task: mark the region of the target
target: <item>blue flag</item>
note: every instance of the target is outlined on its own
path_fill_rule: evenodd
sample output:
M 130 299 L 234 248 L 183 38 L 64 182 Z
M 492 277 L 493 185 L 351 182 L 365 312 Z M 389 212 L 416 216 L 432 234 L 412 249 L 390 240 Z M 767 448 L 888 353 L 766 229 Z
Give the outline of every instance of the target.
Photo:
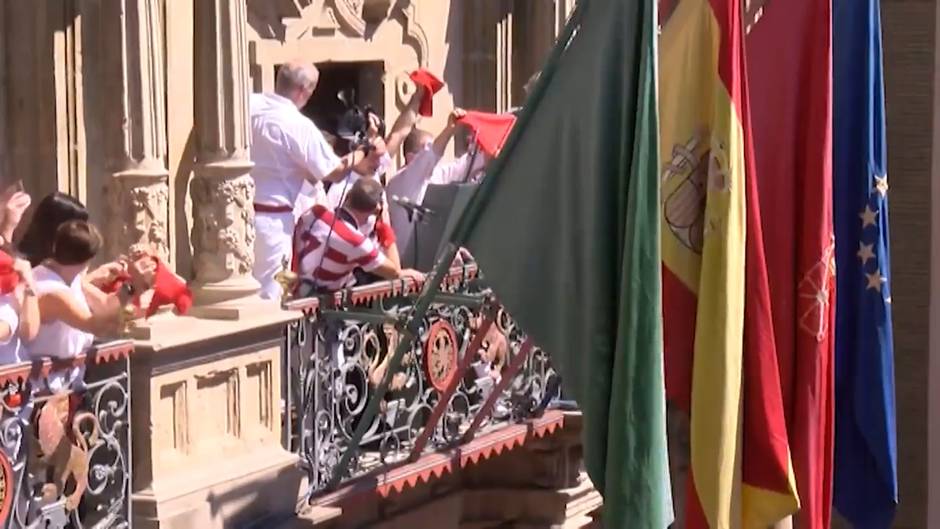
M 857 529 L 886 529 L 891 526 L 898 499 L 893 344 L 891 316 L 890 273 L 883 74 L 879 0 L 833 0 L 834 180 L 834 206 L 837 271 L 837 296 L 835 366 L 836 417 L 834 475 L 834 501 L 836 509 Z

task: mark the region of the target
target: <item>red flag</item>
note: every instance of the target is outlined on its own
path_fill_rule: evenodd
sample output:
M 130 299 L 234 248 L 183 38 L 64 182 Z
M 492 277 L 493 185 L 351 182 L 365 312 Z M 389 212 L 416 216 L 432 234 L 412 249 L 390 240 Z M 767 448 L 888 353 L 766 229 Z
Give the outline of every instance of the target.
M 419 113 L 420 115 L 428 117 L 433 115 L 433 97 L 445 84 L 432 73 L 424 69 L 418 69 L 410 74 L 410 77 L 416 85 L 422 86 L 425 90 L 420 104 Z
M 0 294 L 7 294 L 13 291 L 18 284 L 20 278 L 18 273 L 13 268 L 14 258 L 5 252 L 0 251 Z
M 782 4 L 770 3 L 762 7 L 761 16 L 753 25 L 747 39 L 748 71 L 751 88 L 752 119 L 766 252 L 771 283 L 771 301 L 785 406 L 798 489 L 802 505 L 798 520 L 801 529 L 824 529 L 830 526 L 832 496 L 833 390 L 834 249 L 832 207 L 832 179 L 831 2 L 796 0 Z
M 466 115 L 458 121 L 468 126 L 475 134 L 476 142 L 487 156 L 494 159 L 498 154 L 506 140 L 516 120 L 515 116 L 511 114 L 497 114 L 475 111 L 467 111 Z

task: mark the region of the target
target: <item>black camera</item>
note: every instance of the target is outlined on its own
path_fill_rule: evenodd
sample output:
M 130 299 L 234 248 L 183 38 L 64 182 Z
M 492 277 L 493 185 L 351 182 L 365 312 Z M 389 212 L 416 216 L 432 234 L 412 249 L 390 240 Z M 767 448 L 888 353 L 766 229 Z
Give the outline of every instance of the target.
M 337 127 L 337 136 L 347 142 L 349 152 L 357 150 L 363 150 L 365 154 L 369 154 L 373 148 L 368 134 L 371 116 L 376 117 L 379 124 L 378 131 L 379 137 L 385 137 L 386 133 L 384 120 L 368 105 L 361 108 L 357 105 L 352 105 L 339 119 Z

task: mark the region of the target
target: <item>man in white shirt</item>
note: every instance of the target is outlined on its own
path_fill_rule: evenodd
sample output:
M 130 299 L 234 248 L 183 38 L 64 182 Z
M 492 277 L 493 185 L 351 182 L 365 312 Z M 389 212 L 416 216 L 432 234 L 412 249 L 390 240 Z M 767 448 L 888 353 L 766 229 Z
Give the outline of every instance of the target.
M 440 163 L 448 144 L 454 136 L 458 120 L 465 115 L 465 110 L 457 108 L 450 115 L 447 127 L 432 141 L 431 133 L 415 128 L 405 140 L 403 147 L 406 165 L 390 180 L 387 186 L 387 195 L 403 198 L 419 205 L 423 200 L 429 184 L 443 185 L 459 182 L 474 182 L 478 181 L 488 160 L 485 154 L 478 152 L 474 145 L 466 154 L 449 163 Z M 407 211 L 400 205 L 391 202 L 389 209 L 392 226 L 396 234 L 399 248 L 407 248 L 413 236 L 414 224 Z
M 355 151 L 342 158 L 337 157 L 321 132 L 312 121 L 300 112 L 316 88 L 319 76 L 318 70 L 311 64 L 292 62 L 278 69 L 274 94 L 251 94 L 250 103 L 252 137 L 251 154 L 254 167 L 251 172 L 255 185 L 255 224 L 256 228 L 254 276 L 261 284 L 261 297 L 278 300 L 283 292 L 273 276 L 281 269 L 283 259 L 291 259 L 293 231 L 295 220 L 293 212 L 298 195 L 305 181 L 312 183 L 318 203 L 326 201 L 322 182 L 334 182 L 342 179 L 349 169 L 364 158 L 363 151 Z

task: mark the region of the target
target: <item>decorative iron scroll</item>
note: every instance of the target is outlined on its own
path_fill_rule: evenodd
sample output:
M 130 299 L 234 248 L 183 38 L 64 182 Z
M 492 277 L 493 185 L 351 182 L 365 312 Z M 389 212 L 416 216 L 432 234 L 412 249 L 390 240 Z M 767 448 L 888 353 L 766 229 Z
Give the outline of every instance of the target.
M 131 520 L 129 495 L 131 478 L 129 362 L 126 352 L 115 354 L 103 348 L 98 355 L 78 358 L 66 365 L 24 365 L 3 368 L 5 381 L 0 394 L 0 527 L 29 529 L 64 528 L 84 529 L 128 528 Z M 22 376 L 12 376 L 15 370 L 22 370 Z M 30 377 L 30 373 L 42 373 L 37 377 Z
M 308 317 L 289 326 L 286 345 L 289 394 L 285 424 L 292 434 L 286 442 L 299 454 L 309 477 L 308 500 L 324 492 L 343 454 L 350 449 L 356 451 L 345 481 L 407 462 L 418 437 L 428 429 L 424 453 L 451 447 L 461 443 L 484 402 L 499 384 L 504 369 L 519 353 L 526 336 L 503 310 L 476 352 L 467 350 L 492 294 L 478 283 L 474 268 L 453 269 L 437 302 L 433 303 L 419 326 L 417 335 L 403 359 L 401 371 L 394 375 L 379 412 L 356 447 L 349 444 L 367 403 L 384 374 L 400 334 L 395 329 L 404 322 L 420 289 L 396 282 L 368 286 L 319 301 L 296 302 L 308 309 Z M 483 420 L 478 435 L 531 418 L 555 373 L 546 354 L 536 348 L 531 352 Z M 456 391 L 445 401 L 440 400 L 449 381 L 459 379 Z M 469 368 L 461 372 L 459 366 L 466 357 Z M 441 417 L 430 425 L 431 416 Z

